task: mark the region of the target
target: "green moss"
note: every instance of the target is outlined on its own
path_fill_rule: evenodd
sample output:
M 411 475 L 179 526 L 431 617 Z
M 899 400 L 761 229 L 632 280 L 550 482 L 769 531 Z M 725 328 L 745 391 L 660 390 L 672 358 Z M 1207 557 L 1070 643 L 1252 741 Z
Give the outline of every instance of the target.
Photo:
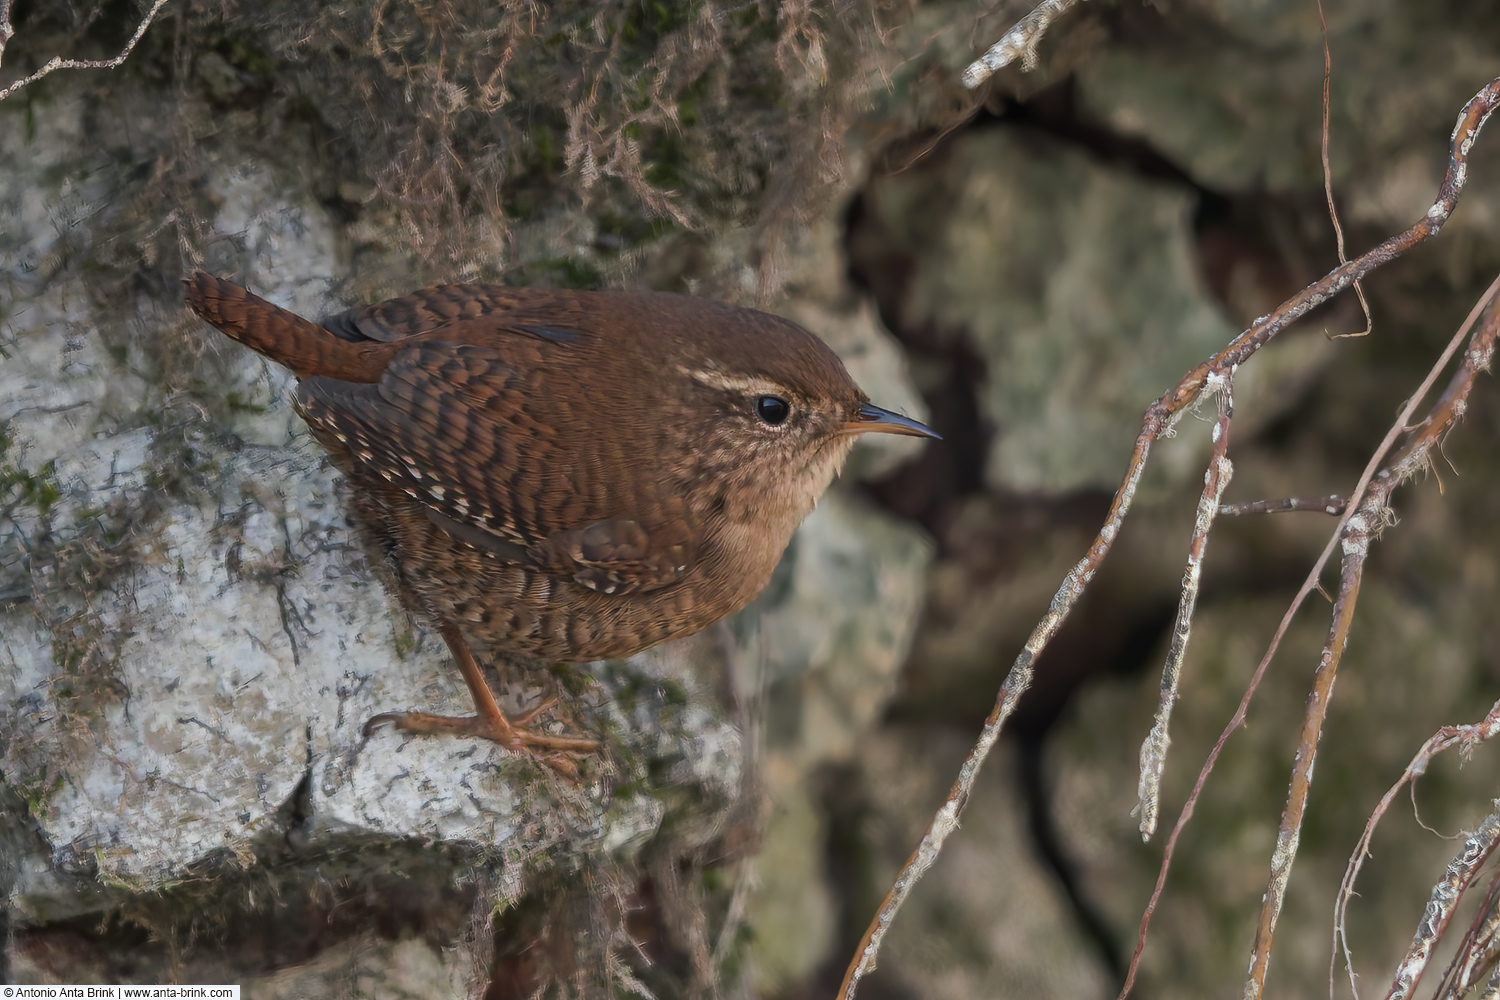
M 45 817 L 47 802 L 65 787 L 65 777 L 61 771 L 52 772 L 50 767 L 44 765 L 42 769 L 35 773 L 31 780 L 18 785 L 17 791 L 25 803 L 28 814 L 39 820 Z
M 735 930 L 720 967 L 723 982 L 736 982 L 742 980 L 745 961 L 750 954 L 754 941 L 754 930 L 747 924 L 741 924 Z
M 575 257 L 554 257 L 535 261 L 522 270 L 522 281 L 526 284 L 553 287 L 587 289 L 599 288 L 603 283 L 601 273 L 592 262 Z
M 255 414 L 263 414 L 269 411 L 269 407 L 262 403 L 254 402 L 244 393 L 239 391 L 230 391 L 224 395 L 223 399 L 226 409 L 231 412 L 241 412 Z
M 556 125 L 548 123 L 534 123 L 528 134 L 528 156 L 524 164 L 525 168 L 532 171 L 554 174 L 561 171 L 564 166 L 564 157 L 560 147 L 558 129 Z
M 655 43 L 668 34 L 685 26 L 697 15 L 701 5 L 694 3 L 675 3 L 662 0 L 637 0 L 625 8 L 626 13 L 619 26 L 619 38 L 628 43 Z
M 35 511 L 38 516 L 45 517 L 51 512 L 63 495 L 63 491 L 56 477 L 56 460 L 48 460 L 34 473 L 12 464 L 0 464 L 0 497 L 11 497 L 4 505 L 12 503 Z M 10 446 L 12 440 L 0 434 L 0 455 L 4 454 Z
M 290 97 L 284 106 L 284 120 L 291 123 L 319 126 L 326 125 L 319 107 L 311 95 L 300 91 Z
M 594 679 L 588 674 L 580 670 L 573 664 L 559 662 L 549 665 L 549 672 L 566 693 L 572 697 L 577 698 L 585 694 L 594 684 Z
M 688 701 L 687 691 L 681 682 L 669 679 L 658 682 L 657 689 L 664 704 L 668 706 L 677 707 L 685 706 Z
M 149 452 L 149 462 L 145 477 L 151 509 L 144 511 L 148 518 L 167 499 L 194 500 L 220 472 L 217 456 L 232 446 L 232 441 L 207 439 L 205 428 L 180 421 L 175 415 L 164 413 L 152 436 Z
M 595 242 L 602 250 L 615 251 L 642 246 L 660 239 L 669 233 L 677 231 L 678 227 L 668 219 L 657 217 L 651 218 L 607 212 L 602 212 L 595 218 L 600 238 Z
M 732 23 L 737 27 L 749 31 L 744 40 L 747 43 L 775 44 L 780 34 L 774 13 L 771 17 L 763 16 L 763 8 L 758 4 L 745 4 L 728 15 Z M 773 8 L 765 8 L 765 12 L 771 12 Z
M 240 32 L 227 32 L 210 47 L 226 59 L 229 64 L 237 69 L 263 77 L 270 77 L 277 73 L 278 63 L 275 57 L 260 44 L 259 40 L 246 33 Z
M 662 135 L 652 147 L 650 157 L 645 164 L 644 171 L 647 180 L 654 185 L 667 189 L 677 190 L 683 186 L 685 180 L 684 173 L 689 161 L 685 145 L 679 134 L 670 132 Z

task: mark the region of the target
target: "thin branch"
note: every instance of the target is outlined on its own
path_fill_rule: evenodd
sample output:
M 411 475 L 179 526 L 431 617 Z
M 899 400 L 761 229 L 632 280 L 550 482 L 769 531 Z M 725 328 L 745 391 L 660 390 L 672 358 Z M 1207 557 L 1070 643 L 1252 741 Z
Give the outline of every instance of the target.
M 1330 994 L 1332 990 L 1333 963 L 1341 946 L 1354 997 L 1359 997 L 1353 971 L 1353 960 L 1345 930 L 1348 908 L 1353 898 L 1355 884 L 1365 861 L 1369 856 L 1375 828 L 1402 789 L 1426 771 L 1437 755 L 1457 745 L 1465 757 L 1472 753 L 1473 747 L 1500 732 L 1500 701 L 1498 701 L 1479 724 L 1445 727 L 1429 738 L 1397 780 L 1384 795 L 1368 820 L 1341 882 L 1334 913 L 1334 934 L 1335 954 L 1330 963 Z
M 1302 511 L 1314 511 L 1331 515 L 1339 515 L 1345 512 L 1347 501 L 1337 494 L 1318 498 L 1287 498 L 1279 500 L 1266 500 L 1219 506 L 1219 516 L 1237 516 L 1252 514 Z
M 1277 922 L 1300 841 L 1301 825 L 1312 782 L 1317 747 L 1356 606 L 1371 535 L 1383 524 L 1389 490 L 1385 480 L 1377 482 L 1339 534 L 1344 553 L 1340 584 L 1327 639 L 1314 675 L 1313 689 L 1309 696 L 1287 799 L 1271 861 L 1271 871 L 1258 922 L 1249 975 L 1243 994 L 1249 1000 L 1262 996 Z
M 1169 726 L 1172 707 L 1177 698 L 1181 671 L 1191 632 L 1192 621 L 1201 582 L 1202 564 L 1214 518 L 1220 509 L 1220 501 L 1233 473 L 1232 464 L 1227 456 L 1230 423 L 1233 415 L 1232 381 L 1227 379 L 1219 396 L 1219 414 L 1212 433 L 1213 451 L 1196 515 L 1183 577 L 1178 613 L 1160 683 L 1160 700 L 1153 727 L 1141 746 L 1137 809 L 1142 840 L 1147 842 L 1154 834 L 1158 818 L 1160 785 L 1170 741 Z
M 1417 986 L 1431 956 L 1435 945 L 1450 920 L 1456 904 L 1495 849 L 1500 838 L 1500 799 L 1492 803 L 1496 808 L 1466 840 L 1463 847 L 1450 863 L 1443 878 L 1434 887 L 1408 952 L 1400 963 L 1387 996 L 1387 1000 L 1405 1000 Z
M 1484 990 L 1476 1000 L 1500 1000 L 1500 966 L 1497 966 L 1486 983 Z
M 886 896 L 858 946 L 838 994 L 839 1000 L 851 1000 L 861 978 L 874 970 L 881 942 L 895 915 L 910 892 L 936 860 L 948 836 L 957 828 L 959 818 L 969 797 L 978 771 L 1019 699 L 1031 683 L 1035 661 L 1066 618 L 1111 547 L 1131 503 L 1152 442 L 1159 430 L 1148 418 L 1148 425 L 1137 438 L 1127 477 L 1113 501 L 1105 523 L 1087 554 L 1068 573 L 1044 616 L 1026 642 L 1002 684 L 995 705 L 984 722 L 978 742 L 964 761 L 946 800 Z
M 0 89 L 0 102 L 21 89 L 60 69 L 116 69 L 127 59 L 167 0 L 153 0 L 152 5 L 132 36 L 118 55 L 110 59 L 96 60 L 65 59 L 56 55 L 35 72 Z M 4 43 L 12 34 L 8 18 L 10 0 L 0 0 L 0 54 L 3 54 Z
M 979 769 L 1022 693 L 1030 686 L 1035 661 L 1065 619 L 1108 554 L 1132 501 L 1153 440 L 1169 431 L 1184 411 L 1223 384 L 1240 364 L 1310 310 L 1348 288 L 1350 284 L 1436 234 L 1452 212 L 1466 179 L 1468 154 L 1476 135 L 1500 100 L 1500 79 L 1496 79 L 1474 96 L 1460 113 L 1450 145 L 1449 165 L 1435 202 L 1415 225 L 1313 283 L 1234 338 L 1228 346 L 1187 373 L 1179 383 L 1147 409 L 1124 478 L 1098 535 L 1085 555 L 1068 574 L 1004 680 L 994 705 L 946 800 L 879 907 L 856 950 L 838 994 L 839 1000 L 852 998 L 860 980 L 875 968 L 880 944 L 895 915 L 915 885 L 935 861 L 947 837 L 955 830 Z
M 10 19 L 12 0 L 0 0 L 0 63 L 3 63 L 4 47 L 15 34 Z
M 1420 775 L 1424 775 L 1439 754 L 1454 747 L 1461 747 L 1460 753 L 1467 759 L 1475 747 L 1500 732 L 1500 702 L 1496 702 L 1484 720 L 1474 726 L 1445 726 L 1428 739 L 1395 783 L 1387 791 L 1368 820 L 1344 872 L 1344 878 L 1338 887 L 1338 897 L 1334 905 L 1334 948 L 1328 962 L 1329 997 L 1334 996 L 1335 965 L 1341 945 L 1344 952 L 1344 967 L 1349 973 L 1349 986 L 1357 1000 L 1359 996 L 1359 984 L 1355 980 L 1355 957 L 1350 953 L 1349 936 L 1345 931 L 1350 905 L 1355 897 L 1355 883 L 1370 854 L 1370 845 L 1376 835 L 1376 828 L 1404 787 L 1414 784 Z
M 1330 123 L 1331 53 L 1328 38 L 1327 26 L 1321 1 L 1317 3 L 1324 51 L 1324 71 L 1322 91 L 1321 150 L 1321 161 L 1325 193 L 1330 218 L 1335 234 L 1339 263 L 1347 261 L 1344 235 L 1335 204 L 1333 195 L 1329 149 Z M 1331 335 L 1331 339 L 1367 336 L 1373 329 L 1373 321 L 1370 308 L 1361 284 L 1355 281 L 1354 288 L 1364 313 L 1366 324 L 1362 331 L 1335 335 Z
M 1376 469 L 1407 425 L 1415 409 L 1499 285 L 1499 277 L 1472 310 L 1460 330 L 1403 411 L 1367 465 L 1334 532 L 1284 614 L 1233 715 L 1210 752 L 1166 844 L 1155 887 L 1141 918 L 1136 949 L 1119 998 L 1124 1000 L 1132 988 L 1147 938 L 1150 922 L 1160 898 L 1180 834 L 1192 816 L 1204 786 L 1231 734 L 1243 724 L 1250 704 L 1298 609 L 1318 584 L 1320 576 Z M 1424 220 L 1448 217 L 1453 203 L 1444 199 L 1451 181 L 1458 181 L 1461 189 L 1467 156 L 1477 131 L 1500 100 L 1500 80 L 1493 81 L 1464 107 L 1452 137 L 1449 170 L 1440 189 L 1439 201 L 1430 208 Z M 1294 304 L 1309 297 L 1309 289 L 1328 283 L 1333 276 L 1359 266 L 1366 258 L 1408 238 L 1423 225 L 1419 223 L 1405 234 L 1386 242 L 1303 291 L 1233 341 L 1228 350 L 1250 340 Z
M 1484 971 L 1493 967 L 1500 944 L 1500 903 L 1500 873 L 1492 873 L 1485 895 L 1471 924 L 1443 975 L 1434 997 L 1458 998 L 1471 990 L 1478 982 Z
M 1037 62 L 1036 51 L 1042 37 L 1055 19 L 1076 5 L 1079 0 L 1044 0 L 1008 31 L 978 59 L 967 67 L 962 76 L 963 85 L 970 90 L 977 88 L 995 72 L 1021 57 L 1024 70 L 1035 69 Z
M 1430 452 L 1445 431 L 1462 412 L 1476 372 L 1488 364 L 1500 326 L 1500 303 L 1495 302 L 1500 283 L 1498 276 L 1470 313 L 1394 423 L 1354 492 L 1351 504 L 1359 503 L 1353 514 L 1346 513 L 1335 536 L 1344 546 L 1344 572 L 1329 643 L 1317 670 L 1299 745 L 1259 923 L 1244 995 L 1249 1000 L 1261 995 L 1268 967 L 1276 923 L 1300 837 L 1300 824 L 1312 778 L 1313 762 L 1347 629 L 1342 620 L 1352 614 L 1353 596 L 1345 603 L 1344 595 L 1352 583 L 1356 595 L 1369 535 L 1386 523 L 1388 498 L 1395 488 L 1428 464 Z M 1384 456 L 1400 435 L 1412 428 L 1413 413 L 1484 311 L 1486 315 L 1460 368 L 1410 440 L 1386 462 Z M 1370 471 L 1379 462 L 1382 470 L 1371 478 Z M 1358 561 L 1350 561 L 1357 550 Z

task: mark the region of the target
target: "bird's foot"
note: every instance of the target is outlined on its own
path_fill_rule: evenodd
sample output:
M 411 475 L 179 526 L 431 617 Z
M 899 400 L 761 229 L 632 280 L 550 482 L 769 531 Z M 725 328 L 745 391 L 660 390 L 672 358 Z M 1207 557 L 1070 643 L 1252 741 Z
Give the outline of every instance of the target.
M 549 698 L 534 708 L 511 719 L 502 712 L 461 717 L 435 715 L 421 712 L 385 713 L 371 717 L 364 726 L 363 733 L 367 737 L 384 724 L 414 735 L 456 736 L 488 739 L 515 753 L 536 757 L 563 771 L 576 774 L 576 767 L 571 765 L 570 756 L 597 752 L 601 744 L 593 739 L 553 735 L 526 728 L 528 724 L 557 704 L 557 698 Z

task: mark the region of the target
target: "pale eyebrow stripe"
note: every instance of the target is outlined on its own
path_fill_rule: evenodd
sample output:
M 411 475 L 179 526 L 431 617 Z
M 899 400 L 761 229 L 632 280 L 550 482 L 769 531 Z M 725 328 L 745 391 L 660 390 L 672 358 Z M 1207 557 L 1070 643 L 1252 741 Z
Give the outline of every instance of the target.
M 787 389 L 764 378 L 740 377 L 709 369 L 692 369 L 680 366 L 679 371 L 702 384 L 719 390 L 735 392 L 756 392 L 787 395 Z

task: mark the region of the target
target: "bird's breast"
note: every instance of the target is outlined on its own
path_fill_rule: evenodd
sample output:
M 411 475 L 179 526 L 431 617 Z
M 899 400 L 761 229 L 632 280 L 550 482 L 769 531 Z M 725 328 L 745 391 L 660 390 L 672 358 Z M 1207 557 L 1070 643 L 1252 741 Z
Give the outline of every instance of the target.
M 766 585 L 780 560 L 801 518 L 784 512 L 767 512 L 760 518 L 736 518 L 722 515 L 708 522 L 699 575 L 704 587 L 715 595 L 714 603 L 723 609 L 720 614 L 733 613 L 748 605 Z

